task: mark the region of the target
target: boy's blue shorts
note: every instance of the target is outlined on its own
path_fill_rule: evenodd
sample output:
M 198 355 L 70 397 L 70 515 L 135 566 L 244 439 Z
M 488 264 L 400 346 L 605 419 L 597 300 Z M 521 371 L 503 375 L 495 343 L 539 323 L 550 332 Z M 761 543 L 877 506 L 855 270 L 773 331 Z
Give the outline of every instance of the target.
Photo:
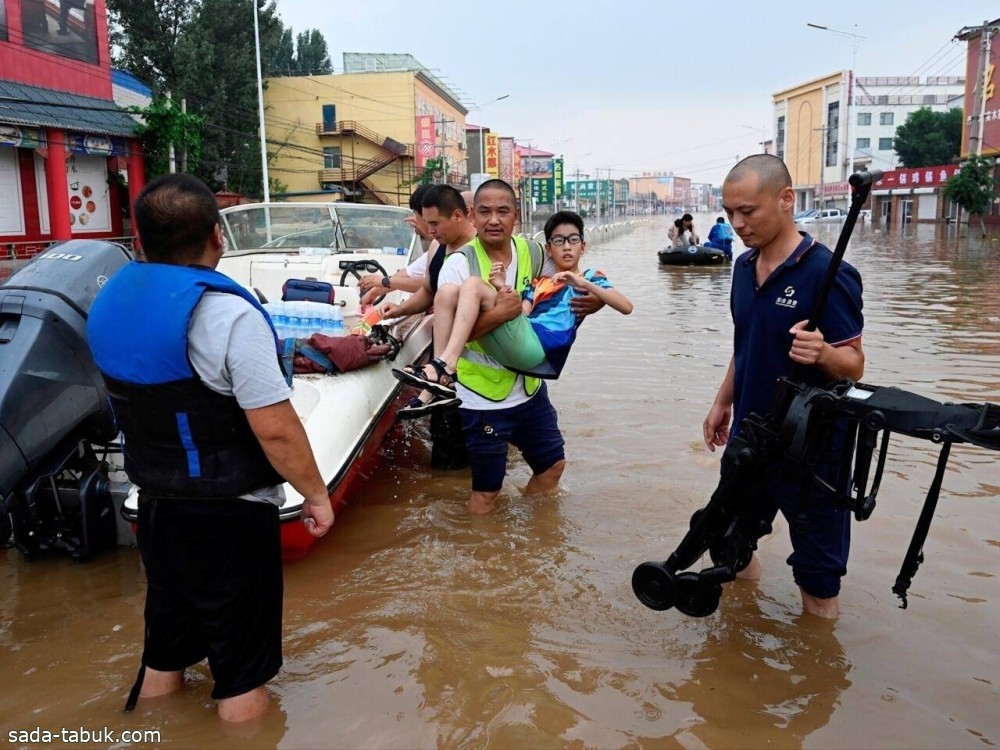
M 544 382 L 536 395 L 524 403 L 506 409 L 492 410 L 473 410 L 459 407 L 472 473 L 472 491 L 477 492 L 495 492 L 501 489 L 506 472 L 508 444 L 512 444 L 519 449 L 534 474 L 543 473 L 565 457 L 564 441 L 558 426 L 556 412 L 547 395 L 547 389 Z

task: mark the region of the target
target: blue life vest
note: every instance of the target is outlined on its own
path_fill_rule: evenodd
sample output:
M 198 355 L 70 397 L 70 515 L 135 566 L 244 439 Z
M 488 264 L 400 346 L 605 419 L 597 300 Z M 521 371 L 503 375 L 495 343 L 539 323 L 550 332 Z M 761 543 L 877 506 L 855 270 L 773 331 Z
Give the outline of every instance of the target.
M 228 277 L 209 268 L 152 263 L 131 262 L 114 275 L 94 301 L 88 318 L 88 340 L 96 364 L 104 376 L 114 413 L 124 436 L 125 469 L 131 480 L 151 495 L 212 498 L 237 497 L 284 481 L 268 461 L 236 399 L 211 390 L 201 380 L 189 361 L 187 334 L 192 313 L 206 291 L 236 294 L 260 311 L 271 328 L 270 318 L 251 293 Z M 275 367 L 281 369 L 276 355 Z

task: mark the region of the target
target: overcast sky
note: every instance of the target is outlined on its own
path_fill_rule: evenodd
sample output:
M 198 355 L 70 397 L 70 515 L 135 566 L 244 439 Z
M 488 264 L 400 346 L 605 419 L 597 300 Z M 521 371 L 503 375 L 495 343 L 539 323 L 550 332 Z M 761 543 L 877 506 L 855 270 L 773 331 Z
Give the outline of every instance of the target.
M 313 0 L 277 0 L 278 14 L 297 32 L 317 27 L 326 37 L 336 72 L 342 71 L 342 52 L 408 52 L 456 89 L 467 104 L 483 106 L 466 118 L 502 134 L 565 156 L 567 176 L 600 168 L 619 178 L 649 170 L 673 170 L 676 174 L 718 185 L 736 158 L 758 151 L 764 127 L 770 137 L 771 93 L 852 65 L 853 38 L 806 27 L 809 22 L 860 35 L 855 66 L 859 76 L 964 75 L 965 45 L 951 39 L 960 28 L 996 18 L 1000 10 L 998 0 L 884 0 L 880 2 L 705 2 L 701 0 L 577 0 L 511 0 L 488 3 L 447 0 L 359 0 L 317 3 Z

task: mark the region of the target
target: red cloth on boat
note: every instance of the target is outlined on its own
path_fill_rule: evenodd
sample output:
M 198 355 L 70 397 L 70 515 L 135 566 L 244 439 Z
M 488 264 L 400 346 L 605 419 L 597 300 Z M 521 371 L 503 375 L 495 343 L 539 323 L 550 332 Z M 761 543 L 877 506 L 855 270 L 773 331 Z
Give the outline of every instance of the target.
M 339 372 L 346 372 L 360 368 L 381 360 L 390 352 L 391 347 L 385 344 L 375 345 L 364 335 L 352 335 L 333 337 L 316 333 L 303 341 L 329 358 Z M 293 362 L 293 370 L 294 374 L 321 373 L 326 371 L 322 367 L 300 353 L 296 353 Z

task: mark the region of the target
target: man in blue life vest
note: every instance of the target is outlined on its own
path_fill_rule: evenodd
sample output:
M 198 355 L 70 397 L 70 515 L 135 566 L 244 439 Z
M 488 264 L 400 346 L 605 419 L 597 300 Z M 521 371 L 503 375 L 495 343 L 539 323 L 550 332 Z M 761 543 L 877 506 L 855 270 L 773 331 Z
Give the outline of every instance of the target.
M 733 234 L 731 226 L 727 224 L 723 217 L 719 217 L 710 230 L 708 237 L 708 241 L 703 246 L 720 250 L 725 254 L 727 259 L 731 260 L 733 256 L 732 248 Z
M 113 276 L 95 300 L 88 319 L 88 338 L 95 362 L 103 374 L 124 441 L 125 471 L 140 489 L 137 539 L 148 580 L 142 665 L 125 710 L 131 710 L 139 698 L 152 698 L 182 689 L 184 669 L 207 658 L 216 684 L 212 693 L 223 721 L 242 721 L 261 715 L 269 704 L 265 685 L 281 668 L 281 621 L 283 589 L 278 508 L 284 501 L 284 480 L 304 496 L 302 519 L 311 535 L 323 536 L 334 522 L 329 497 L 279 364 L 276 335 L 267 315 L 252 293 L 215 269 L 225 249 L 216 200 L 204 183 L 189 175 L 171 174 L 150 182 L 137 198 L 133 214 L 146 261 L 130 263 Z
M 750 413 L 767 415 L 778 378 L 791 375 L 794 365 L 798 370 L 797 378 L 810 385 L 821 386 L 841 378 L 861 379 L 864 370 L 862 296 L 860 273 L 847 263 L 841 263 L 824 310 L 813 311 L 815 297 L 832 259 L 830 250 L 797 229 L 792 216 L 795 199 L 791 178 L 783 162 L 773 155 L 753 155 L 736 164 L 725 179 L 722 192 L 724 208 L 735 231 L 750 251 L 742 254 L 733 271 L 730 305 L 734 324 L 734 353 L 725 377 L 703 426 L 703 437 L 710 451 L 728 442 L 732 418 L 732 437 L 739 432 L 743 418 Z M 769 524 L 780 510 L 788 521 L 793 552 L 788 560 L 801 593 L 804 612 L 828 618 L 838 617 L 841 578 L 845 575 L 850 541 L 850 512 L 814 490 L 805 493 L 800 485 L 782 480 L 778 471 L 760 493 L 743 500 L 760 520 Z M 832 486 L 843 487 L 849 478 L 851 465 L 842 459 L 847 433 L 843 426 L 834 432 L 816 471 Z M 756 554 L 738 578 L 759 579 L 760 563 Z M 806 331 L 806 323 L 814 312 L 819 312 L 816 331 Z
M 494 308 L 480 315 L 454 374 L 436 368 L 430 377 L 457 380 L 457 392 L 463 403 L 459 408 L 472 472 L 472 489 L 468 505 L 470 513 L 483 514 L 493 510 L 506 473 L 508 443 L 518 447 L 533 473 L 525 489 L 526 494 L 546 493 L 556 489 L 565 467 L 564 441 L 558 426 L 556 411 L 549 400 L 544 382 L 509 371 L 485 353 L 475 341 L 489 331 L 517 317 L 522 313 L 521 295 L 534 278 L 543 274 L 543 252 L 540 244 L 512 235 L 519 218 L 516 195 L 508 183 L 494 178 L 483 183 L 474 194 L 472 219 L 478 235 L 463 251 L 449 254 L 440 272 L 438 294 L 457 294 L 462 284 L 473 272 L 467 252 L 477 261 L 475 272 L 487 281 L 495 263 L 506 277 L 506 287 L 498 293 Z M 574 301 L 573 310 L 581 315 L 589 314 L 604 306 L 594 295 L 584 295 Z M 435 315 L 435 339 L 446 340 L 452 322 Z

